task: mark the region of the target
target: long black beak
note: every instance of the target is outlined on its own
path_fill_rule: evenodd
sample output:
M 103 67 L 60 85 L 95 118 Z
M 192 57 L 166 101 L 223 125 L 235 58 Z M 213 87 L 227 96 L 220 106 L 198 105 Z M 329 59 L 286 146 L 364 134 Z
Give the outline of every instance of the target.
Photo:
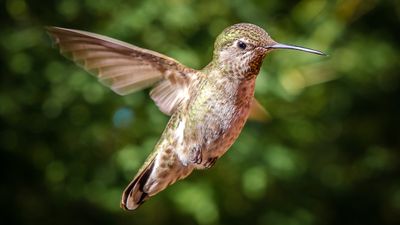
M 301 51 L 310 53 L 325 56 L 327 56 L 328 55 L 320 51 L 312 49 L 297 46 L 291 45 L 289 45 L 277 43 L 273 45 L 266 48 L 273 49 L 288 49 Z

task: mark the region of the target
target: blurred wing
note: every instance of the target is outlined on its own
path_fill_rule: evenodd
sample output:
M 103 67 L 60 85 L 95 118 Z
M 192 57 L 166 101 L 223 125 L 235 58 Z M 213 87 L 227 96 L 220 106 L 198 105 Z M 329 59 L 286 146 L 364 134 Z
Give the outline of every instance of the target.
M 160 110 L 167 114 L 171 114 L 178 104 L 184 97 L 180 95 L 182 91 L 190 81 L 190 77 L 195 71 L 185 67 L 181 64 L 173 59 L 156 52 L 145 49 L 114 39 L 104 36 L 88 32 L 70 29 L 55 27 L 47 27 L 48 32 L 54 41 L 59 47 L 61 53 L 72 60 L 97 77 L 101 83 L 109 87 L 115 92 L 120 95 L 126 95 L 150 86 L 159 82 L 156 88 L 162 84 L 162 91 L 160 87 L 152 96 Z
M 179 82 L 173 79 L 166 79 L 161 81 L 151 90 L 150 95 L 160 110 L 167 115 L 171 115 L 179 104 L 188 94 L 188 85 L 187 80 L 180 79 L 182 80 Z M 177 75 L 171 75 L 174 77 Z
M 261 122 L 265 122 L 271 119 L 271 117 L 267 110 L 253 97 L 250 110 L 250 114 L 248 119 L 257 121 Z

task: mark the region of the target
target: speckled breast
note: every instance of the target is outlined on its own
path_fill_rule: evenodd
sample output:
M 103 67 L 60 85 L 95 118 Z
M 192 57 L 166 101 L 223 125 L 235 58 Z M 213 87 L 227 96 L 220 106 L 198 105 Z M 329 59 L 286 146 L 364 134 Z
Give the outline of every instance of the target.
M 202 163 L 197 168 L 201 169 L 211 167 L 214 162 L 226 152 L 238 137 L 248 117 L 250 109 L 250 105 L 254 94 L 254 80 L 248 80 L 237 84 L 237 87 L 233 86 L 224 89 L 230 93 L 223 98 L 219 98 L 211 103 L 215 105 L 208 107 L 214 109 L 209 113 L 207 122 L 203 123 L 204 147 L 202 153 Z

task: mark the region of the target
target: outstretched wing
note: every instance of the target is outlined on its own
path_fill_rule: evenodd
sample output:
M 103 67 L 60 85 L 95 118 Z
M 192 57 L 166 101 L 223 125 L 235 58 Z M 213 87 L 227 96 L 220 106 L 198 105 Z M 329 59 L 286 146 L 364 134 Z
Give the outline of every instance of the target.
M 267 110 L 253 97 L 251 105 L 250 112 L 248 119 L 260 122 L 266 122 L 270 120 L 271 118 L 271 117 Z
M 109 87 L 115 92 L 120 95 L 126 95 L 150 86 L 156 84 L 155 90 L 151 92 L 151 96 L 162 112 L 170 115 L 184 97 L 185 90 L 187 89 L 191 79 L 191 75 L 196 73 L 196 71 L 188 68 L 173 59 L 156 52 L 145 49 L 108 37 L 88 32 L 70 29 L 55 27 L 47 27 L 46 29 L 54 41 L 59 47 L 61 53 L 72 60 L 97 77 L 101 83 Z

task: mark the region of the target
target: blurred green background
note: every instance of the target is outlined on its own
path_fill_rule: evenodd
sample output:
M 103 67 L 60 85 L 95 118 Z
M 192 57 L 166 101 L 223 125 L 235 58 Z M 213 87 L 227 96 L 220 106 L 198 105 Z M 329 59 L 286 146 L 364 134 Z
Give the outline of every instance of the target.
M 281 0 L 227 1 L 155 0 L 147 1 L 71 0 L 49 1 L 6 0 L 1 3 L 0 41 L 1 55 L 0 111 L 1 171 L 0 202 L 1 221 L 5 224 L 198 224 L 269 224 L 292 225 L 331 224 L 400 224 L 400 122 L 400 44 L 400 1 L 356 0 L 307 0 L 297 1 Z M 44 31 L 43 26 L 52 25 L 85 30 L 103 34 L 169 55 L 189 66 L 199 69 L 210 61 L 214 39 L 224 28 L 238 22 L 250 22 L 265 28 L 275 40 L 326 51 L 330 56 L 326 58 L 286 50 L 276 51 L 267 56 L 257 83 L 256 97 L 269 110 L 273 119 L 267 123 L 248 122 L 241 135 L 228 153 L 211 170 L 194 172 L 189 178 L 176 184 L 154 197 L 135 212 L 126 212 L 119 208 L 121 194 L 155 144 L 168 120 L 148 97 L 148 90 L 123 97 L 118 96 L 98 83 L 96 79 L 59 54 Z

